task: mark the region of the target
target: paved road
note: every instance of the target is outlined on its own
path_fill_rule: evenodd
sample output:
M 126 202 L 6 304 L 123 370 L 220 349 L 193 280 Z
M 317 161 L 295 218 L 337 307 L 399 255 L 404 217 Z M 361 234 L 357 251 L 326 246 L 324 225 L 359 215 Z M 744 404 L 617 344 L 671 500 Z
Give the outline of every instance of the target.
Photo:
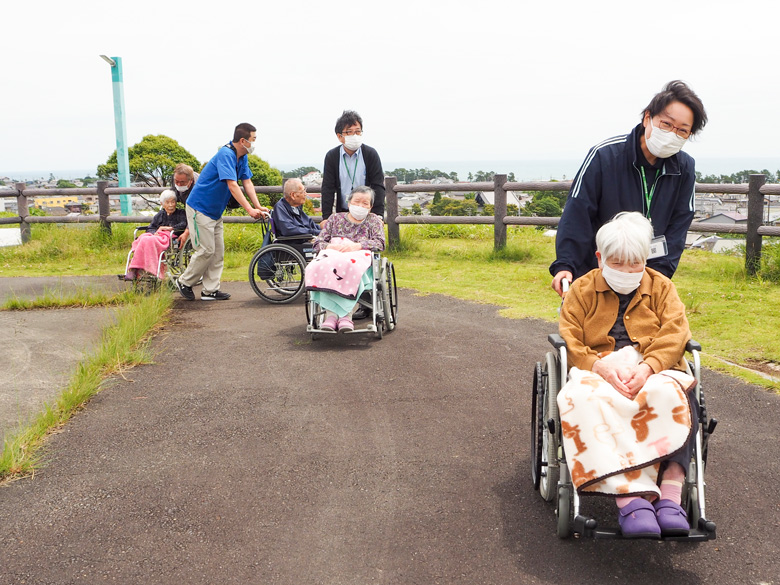
M 402 292 L 399 329 L 380 341 L 343 335 L 311 342 L 304 332 L 303 305 L 271 306 L 254 297 L 245 283 L 227 283 L 235 299 L 225 303 L 177 302 L 175 319 L 156 340 L 157 363 L 135 369 L 97 397 L 59 433 L 51 437 L 46 453 L 49 464 L 34 476 L 0 488 L 0 583 L 360 584 L 659 583 L 780 584 L 778 499 L 780 399 L 762 390 L 710 372 L 703 377 L 711 413 L 722 421 L 712 439 L 708 475 L 710 516 L 718 522 L 718 540 L 696 546 L 678 543 L 566 541 L 556 539 L 553 511 L 533 490 L 529 478 L 529 395 L 532 364 L 543 355 L 550 323 L 508 320 L 498 317 L 494 307 Z

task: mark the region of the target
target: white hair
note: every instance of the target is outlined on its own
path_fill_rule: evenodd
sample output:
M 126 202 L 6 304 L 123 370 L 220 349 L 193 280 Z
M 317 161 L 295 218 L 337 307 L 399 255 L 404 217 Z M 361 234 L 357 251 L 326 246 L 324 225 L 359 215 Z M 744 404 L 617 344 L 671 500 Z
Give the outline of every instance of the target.
M 164 190 L 160 195 L 160 199 L 159 197 L 160 204 L 164 204 L 167 200 L 173 199 L 175 200 L 178 198 L 173 190 L 167 189 L 168 190 Z
M 644 263 L 649 255 L 651 242 L 653 235 L 653 228 L 651 222 L 640 213 L 636 212 L 621 212 L 599 229 L 596 235 L 596 245 L 603 262 L 609 260 L 636 263 Z

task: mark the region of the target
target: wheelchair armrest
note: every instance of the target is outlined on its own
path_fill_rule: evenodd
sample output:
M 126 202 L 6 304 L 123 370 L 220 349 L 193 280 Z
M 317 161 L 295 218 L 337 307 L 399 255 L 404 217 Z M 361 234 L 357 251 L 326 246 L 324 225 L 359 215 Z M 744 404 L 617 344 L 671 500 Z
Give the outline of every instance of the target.
M 137 233 L 140 232 L 147 232 L 150 227 L 150 225 L 145 225 L 147 226 L 139 226 L 134 229 L 133 236 L 135 238 Z
M 548 339 L 549 343 L 555 348 L 566 347 L 566 343 L 564 339 L 558 334 L 549 334 Z
M 296 242 L 305 243 L 313 240 L 314 236 L 312 235 L 298 235 L 296 236 L 276 236 L 274 240 L 281 242 Z
M 686 345 L 685 350 L 685 351 L 690 352 L 696 351 L 701 352 L 702 349 L 700 343 L 692 339 L 688 341 Z

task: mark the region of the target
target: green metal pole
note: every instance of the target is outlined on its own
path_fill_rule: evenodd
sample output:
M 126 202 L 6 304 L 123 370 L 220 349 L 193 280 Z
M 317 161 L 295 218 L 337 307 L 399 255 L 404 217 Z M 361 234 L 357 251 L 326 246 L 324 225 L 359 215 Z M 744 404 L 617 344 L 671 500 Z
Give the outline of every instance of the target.
M 118 181 L 119 187 L 130 187 L 129 157 L 127 143 L 127 139 L 123 85 L 123 70 L 121 57 L 111 57 L 115 64 L 111 65 L 113 93 L 117 150 Z M 122 194 L 120 198 L 122 216 L 128 216 L 132 214 L 132 203 L 130 194 Z

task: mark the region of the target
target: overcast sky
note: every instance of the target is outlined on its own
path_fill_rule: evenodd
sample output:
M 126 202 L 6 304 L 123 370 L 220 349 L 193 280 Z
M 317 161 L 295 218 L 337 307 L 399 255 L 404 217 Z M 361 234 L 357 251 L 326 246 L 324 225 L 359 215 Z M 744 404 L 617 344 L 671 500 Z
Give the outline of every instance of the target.
M 668 80 L 683 79 L 701 96 L 711 120 L 698 139 L 684 147 L 694 158 L 778 159 L 769 169 L 780 168 L 777 113 L 780 101 L 776 3 L 768 0 L 647 2 L 615 1 L 409 1 L 343 3 L 318 1 L 171 3 L 164 1 L 102 2 L 4 2 L 0 45 L 0 172 L 40 170 L 96 169 L 116 148 L 110 67 L 98 55 L 122 56 L 128 139 L 131 146 L 148 134 L 168 134 L 203 162 L 228 140 L 236 123 L 247 121 L 259 127 L 257 154 L 275 166 L 321 165 L 326 150 L 337 144 L 333 125 L 343 109 L 356 109 L 364 118 L 365 142 L 377 148 L 388 170 L 395 163 L 434 167 L 437 161 L 522 161 L 530 159 L 582 159 L 590 146 L 609 136 L 628 132 L 639 120 L 640 111 Z

